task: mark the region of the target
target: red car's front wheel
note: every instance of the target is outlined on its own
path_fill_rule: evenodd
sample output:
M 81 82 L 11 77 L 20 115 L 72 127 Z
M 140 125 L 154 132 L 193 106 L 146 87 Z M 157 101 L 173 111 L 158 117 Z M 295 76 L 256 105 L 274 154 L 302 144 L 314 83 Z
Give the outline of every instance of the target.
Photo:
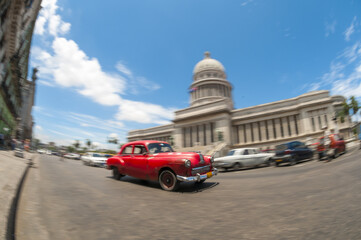
M 179 184 L 179 182 L 176 177 L 176 176 L 172 171 L 168 170 L 163 170 L 159 176 L 159 183 L 163 190 L 170 191 L 174 191 L 178 188 Z

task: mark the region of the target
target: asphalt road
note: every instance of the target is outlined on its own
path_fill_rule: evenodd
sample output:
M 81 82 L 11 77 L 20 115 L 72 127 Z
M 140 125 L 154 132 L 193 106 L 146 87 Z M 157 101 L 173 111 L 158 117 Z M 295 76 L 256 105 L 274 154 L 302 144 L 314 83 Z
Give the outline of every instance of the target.
M 56 156 L 40 155 L 26 180 L 17 217 L 17 239 L 174 239 L 329 239 L 361 239 L 361 150 L 355 150 L 327 163 L 314 160 L 293 166 L 271 167 L 224 172 L 200 185 L 182 183 L 178 192 L 166 192 L 161 189 L 158 183 L 139 180 L 131 177 L 126 177 L 119 181 L 112 179 L 110 171 L 101 168 L 85 166 L 79 161 L 73 160 L 60 161 Z

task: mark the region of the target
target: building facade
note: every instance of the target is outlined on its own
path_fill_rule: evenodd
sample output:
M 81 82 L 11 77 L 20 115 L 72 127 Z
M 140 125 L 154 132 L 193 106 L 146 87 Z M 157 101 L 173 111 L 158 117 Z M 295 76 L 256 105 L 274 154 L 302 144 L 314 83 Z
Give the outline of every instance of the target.
M 129 131 L 128 136 L 129 141 L 148 139 L 161 140 L 171 142 L 177 151 L 200 151 L 205 154 L 212 154 L 238 147 L 257 147 L 263 149 L 273 149 L 277 144 L 295 140 L 310 142 L 323 134 L 325 127 L 341 133 L 346 138 L 351 137 L 350 132 L 351 122 L 350 117 L 343 123 L 336 119 L 337 112 L 341 110 L 344 97 L 340 96 L 330 96 L 329 91 L 313 91 L 293 98 L 255 106 L 234 110 L 232 96 L 232 86 L 228 80 L 223 65 L 218 61 L 211 58 L 207 51 L 204 58 L 194 66 L 193 81 L 189 88 L 190 96 L 190 106 L 175 112 L 175 117 L 172 124 L 139 130 Z
M 0 25 L 0 104 L 0 133 L 9 136 L 13 136 L 17 135 L 18 138 L 22 138 L 22 115 L 24 102 L 28 99 L 23 97 L 27 95 L 29 82 L 27 79 L 28 75 L 28 64 L 32 37 L 36 19 L 40 8 L 41 0 L 2 0 L 0 4 L 0 16 L 1 20 Z

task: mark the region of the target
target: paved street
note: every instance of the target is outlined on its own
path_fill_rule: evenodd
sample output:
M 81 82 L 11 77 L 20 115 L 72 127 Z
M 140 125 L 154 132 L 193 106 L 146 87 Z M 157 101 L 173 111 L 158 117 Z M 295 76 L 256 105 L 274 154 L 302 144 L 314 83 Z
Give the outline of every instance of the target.
M 178 192 L 164 192 L 157 183 L 142 181 L 128 176 L 117 182 L 111 178 L 111 172 L 104 169 L 82 165 L 80 161 L 72 160 L 60 161 L 58 157 L 42 155 L 35 160 L 35 167 L 30 169 L 20 204 L 17 221 L 17 239 L 199 239 L 361 239 L 361 150 L 355 150 L 328 163 L 313 161 L 306 162 L 293 166 L 273 167 L 223 172 L 199 186 L 192 184 L 182 184 Z

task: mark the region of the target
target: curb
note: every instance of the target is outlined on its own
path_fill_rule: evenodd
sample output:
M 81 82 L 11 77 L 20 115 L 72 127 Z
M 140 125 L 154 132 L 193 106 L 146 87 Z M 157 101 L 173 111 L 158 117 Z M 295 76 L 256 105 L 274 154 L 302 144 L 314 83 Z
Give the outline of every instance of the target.
M 30 168 L 32 167 L 33 163 L 32 159 L 29 159 L 29 161 L 25 170 L 17 187 L 16 193 L 14 197 L 9 211 L 5 238 L 7 240 L 15 240 L 16 238 L 15 232 L 16 230 L 16 215 L 20 197 L 23 188 L 24 182 Z

